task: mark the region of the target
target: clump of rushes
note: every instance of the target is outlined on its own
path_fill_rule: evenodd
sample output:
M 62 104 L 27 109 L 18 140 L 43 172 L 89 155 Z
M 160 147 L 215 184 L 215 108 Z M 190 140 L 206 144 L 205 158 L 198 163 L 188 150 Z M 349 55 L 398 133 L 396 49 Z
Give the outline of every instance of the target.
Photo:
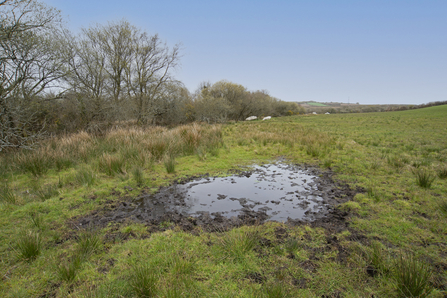
M 40 234 L 32 231 L 22 232 L 18 239 L 16 243 L 17 250 L 19 257 L 24 260 L 31 261 L 37 258 L 41 251 L 42 247 L 41 239 Z
M 164 165 L 167 172 L 168 173 L 174 173 L 175 171 L 175 157 L 171 154 L 169 154 L 165 156 L 164 161 Z
M 42 218 L 38 212 L 36 211 L 31 211 L 33 212 L 29 212 L 30 222 L 31 220 L 32 225 L 38 229 L 38 230 L 42 231 L 45 229 L 44 222 Z
M 138 297 L 155 297 L 157 293 L 157 283 L 158 279 L 154 269 L 149 266 L 145 264 L 143 265 L 137 265 L 132 268 L 132 273 L 130 277 L 129 284 L 134 294 Z
M 78 241 L 78 247 L 77 252 L 80 258 L 83 260 L 87 259 L 93 253 L 98 250 L 101 244 L 101 239 L 100 235 L 96 232 L 92 231 L 84 231 L 80 233 Z
M 447 166 L 444 166 L 438 169 L 438 177 L 441 179 L 446 179 L 447 177 Z
M 57 268 L 57 274 L 61 280 L 69 283 L 73 282 L 80 268 L 82 263 L 82 259 L 79 255 L 75 255 L 71 258 L 70 258 L 68 262 L 61 263 Z
M 447 214 L 447 200 L 443 200 L 443 201 L 439 203 L 439 208 L 443 214 L 444 213 L 446 216 Z
M 396 262 L 395 267 L 395 279 L 397 283 L 397 287 L 400 297 L 428 297 L 433 289 L 430 285 L 430 279 L 432 275 L 432 271 L 430 267 L 412 254 L 407 254 L 401 253 Z
M 257 230 L 253 231 L 249 230 L 248 231 L 244 230 L 245 231 L 232 230 L 224 235 L 222 239 L 222 247 L 225 252 L 227 256 L 235 260 L 242 260 L 246 253 L 254 249 L 259 242 L 259 233 Z
M 423 188 L 430 188 L 436 177 L 429 171 L 427 169 L 423 168 L 417 168 L 412 171 L 416 178 L 416 184 Z
M 81 167 L 77 172 L 75 178 L 76 182 L 81 185 L 84 186 L 90 187 L 93 186 L 96 180 L 96 176 L 93 171 L 86 167 Z
M 51 165 L 50 162 L 50 157 L 39 152 L 34 151 L 30 153 L 23 153 L 17 157 L 16 164 L 17 162 L 18 166 L 22 171 L 31 173 L 33 176 L 37 177 L 42 175 L 46 173 Z
M 141 186 L 144 182 L 144 172 L 142 168 L 138 166 L 137 166 L 135 167 L 134 168 L 132 172 L 133 176 L 133 177 L 138 186 Z
M 286 290 L 283 284 L 279 283 L 274 283 L 270 284 L 267 284 L 263 286 L 262 291 L 264 295 L 263 294 L 264 297 L 273 298 L 285 298 L 292 297 L 290 293 Z
M 295 238 L 288 238 L 288 239 L 285 244 L 285 249 L 289 254 L 289 255 L 294 257 L 295 252 L 300 248 L 299 241 Z
M 0 187 L 0 201 L 1 203 L 12 204 L 16 204 L 17 202 L 17 198 L 13 191 L 9 186 L 8 184 L 4 184 L 4 185 Z
M 368 265 L 367 269 L 367 273 L 372 276 L 387 274 L 389 271 L 388 262 L 389 264 L 389 257 L 386 252 L 382 247 L 381 243 L 377 241 L 374 241 L 371 246 L 366 252 L 366 256 Z
M 59 194 L 58 189 L 57 191 L 57 186 L 53 185 L 44 185 L 46 186 L 37 187 L 39 188 L 35 189 L 35 194 L 42 202 L 47 200 Z
M 112 155 L 105 153 L 103 153 L 98 162 L 99 168 L 100 170 L 109 176 L 114 176 L 115 174 L 119 174 L 124 173 L 124 161 L 122 157 L 118 155 Z

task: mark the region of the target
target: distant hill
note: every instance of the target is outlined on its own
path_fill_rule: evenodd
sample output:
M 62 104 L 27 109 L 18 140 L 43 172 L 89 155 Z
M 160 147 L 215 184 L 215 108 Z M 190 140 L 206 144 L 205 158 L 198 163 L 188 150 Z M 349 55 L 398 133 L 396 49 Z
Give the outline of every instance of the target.
M 296 102 L 300 105 L 305 109 L 307 113 L 312 113 L 314 112 L 318 114 L 325 113 L 350 113 L 373 112 L 398 111 L 401 110 L 417 109 L 429 107 L 434 106 L 447 105 L 447 101 L 443 101 L 431 102 L 424 104 L 419 105 L 399 104 L 373 105 L 362 105 L 358 103 L 350 103 L 328 102 L 323 102 L 323 103 L 312 101 L 307 101 L 305 102 Z

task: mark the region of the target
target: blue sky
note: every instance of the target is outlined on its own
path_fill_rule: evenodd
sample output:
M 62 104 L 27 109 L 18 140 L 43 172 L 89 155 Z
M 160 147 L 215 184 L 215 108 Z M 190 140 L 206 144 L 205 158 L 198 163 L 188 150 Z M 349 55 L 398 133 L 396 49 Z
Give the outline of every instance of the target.
M 89 0 L 40 0 L 60 10 L 70 29 L 75 32 L 90 25 L 125 19 L 152 35 L 156 33 L 171 46 L 182 42 L 181 66 L 174 75 L 192 92 L 204 81 L 216 82 L 223 79 L 243 85 L 250 91 L 265 89 L 273 96 L 286 101 L 355 102 L 362 104 L 416 104 L 447 100 L 447 1 L 417 1 L 341 0 L 275 1 L 151 0 Z

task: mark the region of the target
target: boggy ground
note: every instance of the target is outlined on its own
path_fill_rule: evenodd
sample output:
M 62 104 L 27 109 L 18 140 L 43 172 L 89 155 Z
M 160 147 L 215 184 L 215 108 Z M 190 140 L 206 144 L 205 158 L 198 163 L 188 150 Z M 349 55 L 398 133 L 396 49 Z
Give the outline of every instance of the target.
M 178 211 L 173 207 L 185 205 L 185 193 L 175 191 L 177 186 L 202 179 L 208 180 L 213 177 L 208 174 L 197 176 L 191 176 L 176 180 L 171 185 L 161 187 L 152 195 L 147 195 L 147 189 L 143 189 L 140 195 L 135 198 L 115 192 L 116 199 L 111 200 L 100 209 L 92 211 L 90 214 L 79 216 L 70 220 L 72 225 L 77 227 L 103 228 L 112 223 L 137 223 L 146 225 L 153 230 L 159 228 L 161 223 L 173 223 L 185 231 L 193 231 L 197 226 L 206 231 L 226 231 L 232 228 L 248 225 L 262 224 L 269 220 L 269 215 L 261 208 L 254 211 L 254 204 L 247 204 L 241 203 L 243 207 L 237 216 L 226 216 L 220 212 L 203 212 L 196 216 L 192 216 L 185 212 Z M 338 233 L 346 229 L 347 225 L 345 219 L 348 215 L 348 212 L 336 209 L 337 205 L 350 201 L 358 192 L 365 192 L 360 188 L 352 189 L 349 185 L 334 181 L 332 177 L 334 173 L 329 170 L 323 170 L 314 166 L 304 165 L 293 165 L 288 168 L 296 168 L 316 177 L 315 186 L 308 193 L 309 195 L 323 198 L 318 203 L 319 209 L 308 210 L 304 218 L 288 218 L 286 223 L 290 225 L 309 224 L 314 227 L 323 227 L 330 232 Z M 249 177 L 259 170 L 255 169 L 247 171 L 235 170 L 229 171 L 233 177 Z M 139 202 L 141 197 L 150 197 L 152 200 L 147 200 L 143 208 Z M 267 173 L 263 172 L 261 177 L 266 178 Z

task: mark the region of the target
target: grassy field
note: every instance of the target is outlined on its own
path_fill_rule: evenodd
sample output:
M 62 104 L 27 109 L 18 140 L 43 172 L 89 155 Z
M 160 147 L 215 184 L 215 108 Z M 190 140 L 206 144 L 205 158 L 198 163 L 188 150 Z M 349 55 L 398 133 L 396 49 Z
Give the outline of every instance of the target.
M 262 121 L 235 123 L 219 126 L 192 124 L 171 129 L 161 128 L 142 128 L 118 129 L 101 138 L 82 133 L 48 140 L 36 151 L 1 155 L 0 180 L 0 253 L 0 297 L 446 297 L 447 287 L 447 105 L 417 110 L 383 113 L 295 116 Z M 136 196 L 142 192 L 154 192 L 161 186 L 183 177 L 203 174 L 224 175 L 231 169 L 243 168 L 257 162 L 273 162 L 282 157 L 292 163 L 317 165 L 335 172 L 334 179 L 361 190 L 353 200 L 339 205 L 338 209 L 348 212 L 347 225 L 336 233 L 331 229 L 304 224 L 294 226 L 276 222 L 242 227 L 228 231 L 208 232 L 199 227 L 187 232 L 170 222 L 163 222 L 156 227 L 136 223 L 110 224 L 103 229 L 80 226 L 75 219 Z

